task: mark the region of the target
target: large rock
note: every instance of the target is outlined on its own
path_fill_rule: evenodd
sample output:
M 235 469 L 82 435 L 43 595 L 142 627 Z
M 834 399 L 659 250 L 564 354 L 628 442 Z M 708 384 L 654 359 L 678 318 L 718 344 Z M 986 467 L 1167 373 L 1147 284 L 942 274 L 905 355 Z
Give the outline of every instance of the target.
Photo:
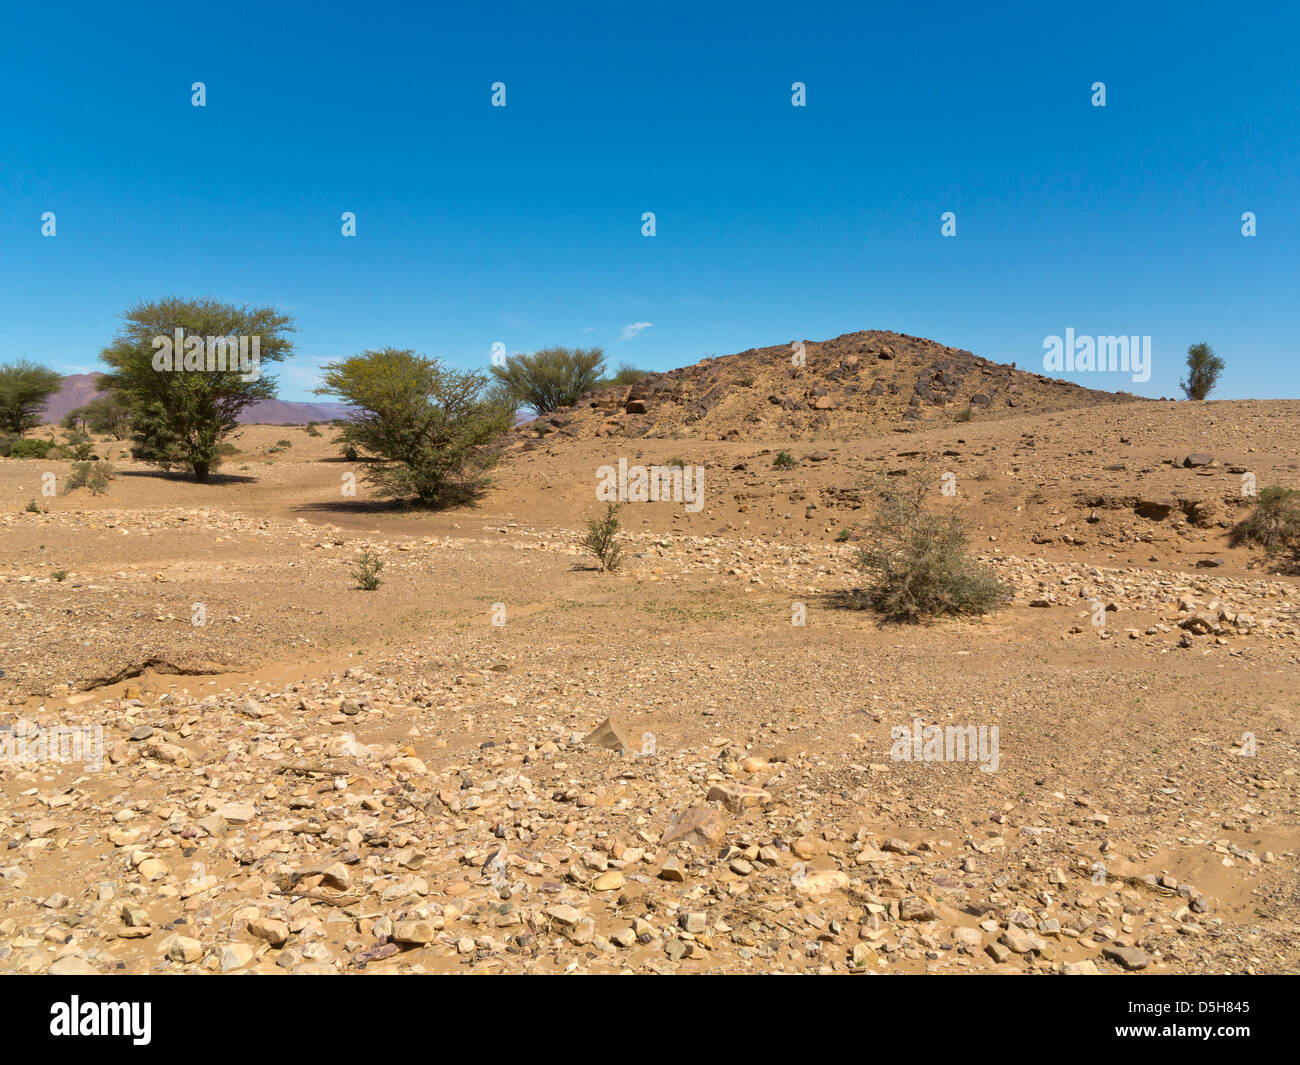
M 632 749 L 633 745 L 625 730 L 611 718 L 607 717 L 590 732 L 582 741 L 584 745 L 595 746 L 618 751 L 624 753 Z
M 737 783 L 727 783 L 713 786 L 706 795 L 706 802 L 721 802 L 731 813 L 738 814 L 751 807 L 762 806 L 771 800 L 770 793 L 759 788 Z
M 708 847 L 719 846 L 726 834 L 726 818 L 717 808 L 710 806 L 694 806 L 683 811 L 671 820 L 660 841 L 664 846 L 679 841 L 691 842 Z

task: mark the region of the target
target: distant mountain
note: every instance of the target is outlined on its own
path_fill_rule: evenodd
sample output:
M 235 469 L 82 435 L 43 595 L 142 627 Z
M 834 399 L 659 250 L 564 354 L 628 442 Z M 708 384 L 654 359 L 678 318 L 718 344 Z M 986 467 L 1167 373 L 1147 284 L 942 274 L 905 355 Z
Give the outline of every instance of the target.
M 293 402 L 278 400 L 267 400 L 254 403 L 244 410 L 239 420 L 246 424 L 304 424 L 310 421 L 324 422 L 346 417 L 349 408 L 346 404 L 329 402 Z M 49 399 L 43 411 L 44 421 L 57 424 L 72 410 L 93 400 L 99 393 L 99 381 L 104 375 L 97 373 L 67 375 L 63 378 L 60 390 Z

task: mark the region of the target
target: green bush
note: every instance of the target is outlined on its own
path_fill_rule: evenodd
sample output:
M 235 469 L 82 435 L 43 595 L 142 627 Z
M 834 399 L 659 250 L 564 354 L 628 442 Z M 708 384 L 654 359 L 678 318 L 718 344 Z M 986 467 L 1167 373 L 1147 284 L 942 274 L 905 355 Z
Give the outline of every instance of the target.
M 339 440 L 349 461 L 355 461 L 359 449 L 376 457 L 366 464 L 366 479 L 376 485 L 381 497 L 414 497 L 426 507 L 470 502 L 487 486 L 485 473 L 498 458 L 491 448 L 511 427 L 513 413 L 508 407 L 485 397 L 486 375 L 457 371 L 409 350 L 387 348 L 363 353 L 324 365 L 322 394 L 341 396 L 356 411 L 355 416 L 341 427 Z
M 359 558 L 352 572 L 354 579 L 360 589 L 369 591 L 377 589 L 381 583 L 379 575 L 385 565 L 382 558 L 367 549 Z
M 94 496 L 107 493 L 109 482 L 116 476 L 111 464 L 105 461 L 75 461 L 65 484 L 65 492 L 71 492 L 82 487 L 88 488 Z
M 574 349 L 555 347 L 541 350 L 535 353 L 508 356 L 505 366 L 492 366 L 492 373 L 501 386 L 506 397 L 516 406 L 523 406 L 540 415 L 574 404 L 580 397 L 600 387 L 605 355 L 600 348 Z
M 94 444 L 90 436 L 83 431 L 75 430 L 69 434 L 64 448 L 75 460 L 84 461 L 93 458 Z
M 778 469 L 789 469 L 797 466 L 798 462 L 792 454 L 788 451 L 783 450 L 777 454 L 773 461 L 773 466 Z
M 45 459 L 56 445 L 54 440 L 32 439 L 23 438 L 15 441 L 10 448 L 9 457 L 21 459 Z
M 857 566 L 870 577 L 870 586 L 856 595 L 859 600 L 891 620 L 915 622 L 938 616 L 986 613 L 1008 599 L 1009 592 L 992 571 L 969 557 L 966 535 L 959 517 L 953 512 L 940 516 L 924 509 L 934 481 L 926 475 L 915 473 L 880 483 L 877 504 L 863 537 L 866 544 L 857 554 Z
M 581 546 L 598 560 L 605 571 L 613 571 L 621 563 L 622 549 L 619 540 L 620 522 L 617 516 L 619 504 L 609 502 L 604 516 L 594 518 L 589 521 L 586 535 L 581 542 Z
M 648 372 L 635 367 L 623 361 L 618 367 L 614 374 L 597 382 L 596 388 L 609 387 L 627 387 L 635 384 L 647 376 Z

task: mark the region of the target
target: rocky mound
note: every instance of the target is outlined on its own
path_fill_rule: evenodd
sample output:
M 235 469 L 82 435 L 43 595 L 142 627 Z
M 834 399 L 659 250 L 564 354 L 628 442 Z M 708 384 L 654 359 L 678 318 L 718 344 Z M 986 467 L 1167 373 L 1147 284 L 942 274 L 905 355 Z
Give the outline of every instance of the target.
M 886 331 L 859 331 L 825 341 L 796 342 L 707 359 L 681 369 L 649 375 L 634 386 L 611 388 L 589 395 L 580 404 L 529 422 L 518 431 L 539 438 L 556 432 L 576 438 L 607 436 L 667 438 L 683 435 L 713 439 L 844 440 L 917 426 L 966 419 L 986 420 L 1016 413 L 1034 413 L 1139 401 L 1138 396 L 1087 389 L 1070 382 L 1016 369 L 927 339 Z

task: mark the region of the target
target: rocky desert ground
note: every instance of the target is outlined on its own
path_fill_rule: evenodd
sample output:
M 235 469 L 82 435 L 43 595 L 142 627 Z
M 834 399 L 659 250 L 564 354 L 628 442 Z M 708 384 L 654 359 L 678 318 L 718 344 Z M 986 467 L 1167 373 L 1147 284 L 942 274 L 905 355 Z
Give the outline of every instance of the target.
M 0 725 L 8 753 L 0 771 L 0 972 L 123 973 L 1284 973 L 1300 968 L 1300 586 L 1227 536 L 1252 503 L 1242 486 L 1299 483 L 1300 401 L 1160 402 L 1066 385 L 900 334 L 864 333 L 806 345 L 806 366 L 791 365 L 791 344 L 702 362 L 520 427 L 503 449 L 491 489 L 479 505 L 431 513 L 371 500 L 360 463 L 344 461 L 328 427 L 244 426 L 220 474 L 204 485 L 122 459 L 126 444 L 100 440 L 118 472 L 105 495 L 63 491 L 68 462 L 0 459 Z M 934 505 L 961 510 L 975 551 L 1016 590 L 1005 610 L 970 620 L 895 626 L 847 605 L 877 477 L 920 468 L 951 475 Z M 627 504 L 625 565 L 602 573 L 578 547 L 601 465 L 703 466 L 704 505 Z M 933 758 L 896 735 L 935 727 L 973 739 L 963 757 Z M 385 561 L 377 590 L 358 590 L 350 570 L 367 549 Z

